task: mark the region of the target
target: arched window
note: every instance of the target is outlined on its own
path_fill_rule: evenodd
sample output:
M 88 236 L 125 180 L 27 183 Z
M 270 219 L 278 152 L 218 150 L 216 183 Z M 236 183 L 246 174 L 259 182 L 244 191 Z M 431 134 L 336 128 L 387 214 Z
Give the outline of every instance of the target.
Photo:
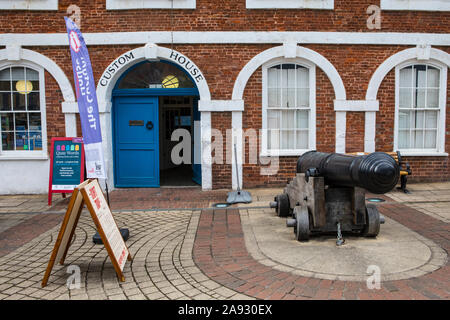
M 446 68 L 442 68 L 437 65 L 413 63 L 407 65 L 403 65 L 397 68 L 396 92 L 396 128 L 394 140 L 394 148 L 407 153 L 436 152 L 444 152 L 445 113 L 446 81 Z
M 196 86 L 185 72 L 174 65 L 169 63 L 158 61 L 160 62 L 150 62 L 146 61 L 146 62 L 139 64 L 127 73 L 120 81 L 117 87 L 119 89 L 134 89 L 157 88 L 195 88 Z
M 315 148 L 315 69 L 314 65 L 310 65 L 296 60 L 285 59 L 263 65 L 263 153 L 285 155 L 298 155 L 304 152 Z
M 41 153 L 46 150 L 45 117 L 45 108 L 42 104 L 43 98 L 42 93 L 44 85 L 43 82 L 43 70 L 38 71 L 27 66 L 9 66 L 0 70 L 0 115 L 1 147 L 0 152 L 2 156 L 15 155 L 30 155 L 37 152 Z

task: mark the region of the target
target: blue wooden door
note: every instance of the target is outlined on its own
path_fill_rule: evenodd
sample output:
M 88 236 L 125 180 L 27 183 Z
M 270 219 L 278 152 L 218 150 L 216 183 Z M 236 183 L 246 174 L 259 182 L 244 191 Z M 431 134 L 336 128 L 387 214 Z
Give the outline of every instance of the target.
M 115 158 L 114 168 L 115 170 L 115 183 L 116 187 L 159 187 L 160 182 L 159 171 L 159 130 L 158 97 L 115 97 L 114 102 Z

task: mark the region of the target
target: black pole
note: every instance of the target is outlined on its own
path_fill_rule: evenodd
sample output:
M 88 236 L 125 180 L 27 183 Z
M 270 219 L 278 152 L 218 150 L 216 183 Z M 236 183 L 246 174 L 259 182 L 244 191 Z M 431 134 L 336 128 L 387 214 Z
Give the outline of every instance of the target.
M 109 193 L 108 186 L 105 178 L 105 186 L 107 198 L 107 201 L 109 208 L 110 206 Z

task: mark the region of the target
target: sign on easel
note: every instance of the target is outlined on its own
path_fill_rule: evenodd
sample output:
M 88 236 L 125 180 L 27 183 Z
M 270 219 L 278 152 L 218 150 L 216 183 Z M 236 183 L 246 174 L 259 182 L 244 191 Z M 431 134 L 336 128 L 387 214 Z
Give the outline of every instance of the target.
M 86 205 L 94 222 L 120 281 L 126 281 L 123 273 L 123 269 L 127 260 L 131 261 L 131 256 L 121 234 L 97 180 L 90 179 L 83 182 L 75 188 L 71 197 L 68 208 L 63 221 L 42 282 L 42 287 L 46 287 L 51 271 L 56 261 L 63 265 L 79 219 L 82 209 Z
M 75 187 L 81 183 L 84 179 L 84 147 L 82 138 L 68 138 L 58 137 L 56 138 L 52 138 L 51 142 L 50 165 L 49 182 L 48 201 L 48 205 L 51 205 L 53 193 L 62 193 L 65 198 L 65 193 L 72 193 Z

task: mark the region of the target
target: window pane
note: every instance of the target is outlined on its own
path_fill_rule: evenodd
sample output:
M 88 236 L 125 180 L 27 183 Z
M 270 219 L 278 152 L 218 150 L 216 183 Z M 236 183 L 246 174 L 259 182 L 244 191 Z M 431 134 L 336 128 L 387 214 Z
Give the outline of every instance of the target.
M 424 111 L 416 111 L 418 112 L 414 112 L 415 118 L 414 117 L 415 128 L 420 128 L 420 129 L 424 128 Z
M 269 87 L 268 92 L 268 106 L 271 107 L 280 107 L 281 105 L 281 90 L 277 89 L 270 89 Z
M 300 129 L 308 129 L 309 127 L 309 116 L 308 118 L 309 112 L 307 111 L 297 111 L 297 128 Z
M 29 113 L 29 130 L 32 131 L 41 131 L 41 114 L 39 113 Z
M 39 92 L 32 92 L 26 95 L 28 100 L 27 99 L 27 104 L 28 110 L 40 110 L 40 101 Z
M 404 87 L 408 88 L 412 87 L 412 68 L 411 66 L 400 70 L 400 87 Z
M 400 92 L 399 103 L 400 108 L 412 108 L 412 89 L 408 89 L 400 88 Z
M 426 130 L 425 133 L 425 148 L 436 148 L 436 142 L 437 130 Z
M 15 130 L 18 131 L 24 131 L 28 130 L 28 124 L 27 117 L 27 113 L 15 113 Z
M 416 108 L 425 108 L 425 102 L 426 90 L 424 89 L 417 89 L 416 94 Z
M 42 150 L 42 135 L 40 131 L 31 131 L 29 133 L 30 141 L 29 146 L 29 150 Z M 31 130 L 31 124 L 30 126 L 30 130 Z
M 426 66 L 416 65 L 414 67 L 416 74 L 417 79 L 416 80 L 416 86 L 419 88 L 425 88 L 426 86 Z
M 11 94 L 9 93 L 4 92 L 0 92 L 0 110 L 3 111 L 7 111 L 11 110 Z
M 13 81 L 25 80 L 25 74 L 24 72 L 25 68 L 23 67 L 12 67 L 11 70 L 11 76 Z M 15 90 L 14 88 L 13 86 L 13 90 Z
M 301 108 L 305 108 L 309 107 L 309 97 L 310 93 L 309 89 L 297 89 L 297 107 Z
M 14 92 L 13 95 L 13 109 L 16 110 L 26 110 L 25 101 L 26 96 L 27 95 L 16 92 Z
M 288 90 L 287 88 L 283 88 L 282 90 L 281 88 L 281 107 L 286 108 L 288 107 L 288 100 L 287 96 L 288 94 Z
M 414 148 L 418 149 L 423 148 L 423 131 L 421 130 L 417 130 L 414 135 L 415 143 L 413 147 Z
M 29 150 L 28 140 L 28 136 L 27 132 L 19 131 L 20 132 L 16 132 L 16 150 Z
M 10 72 L 10 68 L 7 68 L 0 71 L 0 91 L 10 91 L 11 89 L 11 83 L 10 78 L 11 80 Z
M 295 127 L 295 111 L 293 110 L 291 111 L 282 111 L 282 124 L 281 128 L 284 129 L 294 129 Z
M 280 112 L 278 111 L 271 111 L 269 110 L 267 114 L 268 114 L 268 129 L 279 129 L 280 127 Z
M 1 137 L 2 135 L 2 150 L 6 151 L 10 150 L 14 150 L 14 133 L 12 132 L 7 132 L 9 133 L 2 132 Z
M 308 149 L 308 131 L 297 131 L 297 149 Z
M 440 70 L 436 68 L 429 66 L 428 69 L 428 81 L 427 86 L 430 87 L 439 88 L 440 86 Z
M 401 111 L 400 109 L 399 114 L 399 128 L 401 129 L 405 129 L 410 128 L 410 122 L 411 124 L 410 116 L 410 112 L 408 111 Z
M 438 108 L 439 106 L 439 89 L 428 89 L 427 92 L 427 107 L 430 108 Z
M 299 66 L 297 66 L 297 88 L 309 88 L 309 69 Z
M 140 64 L 126 74 L 117 87 L 120 89 L 149 88 L 193 88 L 196 86 L 185 72 L 171 64 L 160 62 L 149 62 L 147 61 Z M 186 62 L 185 66 L 188 68 L 191 67 L 190 72 L 193 73 L 193 65 L 188 66 Z
M 295 65 L 293 64 L 284 64 L 283 63 L 282 68 L 281 87 L 284 88 L 295 88 Z
M 294 131 L 282 131 L 281 140 L 282 149 L 295 149 L 294 145 L 295 141 L 294 139 L 295 139 Z
M 28 68 L 26 68 L 26 79 L 29 81 L 39 81 L 39 73 L 36 71 L 32 69 Z
M 288 88 L 290 89 L 287 89 L 287 107 L 292 108 L 296 107 L 295 94 L 296 89 L 292 88 Z
M 438 112 L 436 111 L 427 111 L 426 114 L 426 128 L 429 129 L 437 129 L 437 118 Z
M 5 113 L 1 114 L 1 127 L 2 131 L 13 131 L 14 129 L 13 114 L 11 113 Z
M 274 67 L 268 69 L 268 87 L 271 88 L 279 88 L 280 70 Z
M 399 132 L 399 136 L 398 147 L 401 149 L 409 149 L 410 147 L 410 131 L 408 130 L 400 130 Z

